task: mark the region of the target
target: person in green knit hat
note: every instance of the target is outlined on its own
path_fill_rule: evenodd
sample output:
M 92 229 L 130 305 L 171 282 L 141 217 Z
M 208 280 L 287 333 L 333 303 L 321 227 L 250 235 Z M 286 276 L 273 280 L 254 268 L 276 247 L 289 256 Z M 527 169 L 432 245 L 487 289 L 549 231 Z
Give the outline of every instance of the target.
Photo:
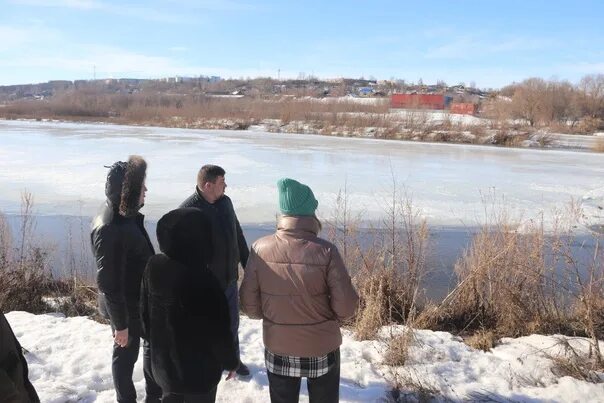
M 318 202 L 315 197 L 310 187 L 290 178 L 283 178 L 277 181 L 277 185 L 279 194 L 279 205 L 281 213 L 288 216 L 314 216 L 318 206 Z
M 277 183 L 279 208 L 281 213 L 276 233 L 259 239 L 252 246 L 240 291 L 242 309 L 251 319 L 263 319 L 263 335 L 265 347 L 265 363 L 267 370 L 271 402 L 276 403 L 298 401 L 302 377 L 306 378 L 310 402 L 338 402 L 339 398 L 341 323 L 354 315 L 358 307 L 358 296 L 352 285 L 350 277 L 336 246 L 318 236 L 321 225 L 315 214 L 318 202 L 310 187 L 291 178 L 282 178 Z

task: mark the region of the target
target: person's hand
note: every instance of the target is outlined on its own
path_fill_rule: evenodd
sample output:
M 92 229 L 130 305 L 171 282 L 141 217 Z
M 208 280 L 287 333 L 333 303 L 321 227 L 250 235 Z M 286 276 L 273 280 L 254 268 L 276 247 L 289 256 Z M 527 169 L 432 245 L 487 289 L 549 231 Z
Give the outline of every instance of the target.
M 122 330 L 116 330 L 114 333 L 114 340 L 117 345 L 121 347 L 126 347 L 128 343 L 128 328 L 126 328 Z
M 236 370 L 232 370 L 231 372 L 230 370 L 226 378 L 224 379 L 227 381 L 231 379 L 235 378 L 236 374 Z

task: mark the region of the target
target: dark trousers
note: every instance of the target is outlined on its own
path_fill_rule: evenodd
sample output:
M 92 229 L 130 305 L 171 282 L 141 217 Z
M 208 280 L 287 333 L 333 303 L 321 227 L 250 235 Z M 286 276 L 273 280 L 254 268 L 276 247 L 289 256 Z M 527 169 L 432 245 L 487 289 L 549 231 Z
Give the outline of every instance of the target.
M 207 393 L 203 394 L 194 394 L 196 395 L 188 394 L 178 394 L 170 393 L 164 394 L 162 399 L 162 403 L 214 403 L 216 398 L 217 386 L 215 386 L 212 390 Z
M 328 373 L 317 378 L 307 378 L 307 385 L 310 403 L 337 403 L 339 399 L 340 367 L 339 349 L 336 355 L 336 362 Z M 269 385 L 270 397 L 272 403 L 297 403 L 299 400 L 300 387 L 302 378 L 298 377 L 291 377 L 274 374 L 267 370 Z
M 225 295 L 227 299 L 229 307 L 229 312 L 231 324 L 231 331 L 233 335 L 235 344 L 236 352 L 236 357 L 240 360 L 240 354 L 238 333 L 239 325 L 239 299 L 237 283 L 235 282 L 228 286 L 225 291 Z
M 134 367 L 139 355 L 140 343 L 140 329 L 133 328 L 129 334 L 128 345 L 125 347 L 121 347 L 114 343 L 113 349 L 112 368 L 113 381 L 116 392 L 117 401 L 120 403 L 136 403 L 136 392 L 132 378 Z M 145 402 L 149 403 L 154 402 L 160 402 L 162 394 L 161 388 L 155 382 L 152 375 L 150 355 L 150 350 L 148 342 L 144 341 L 143 346 L 143 367 L 145 382 L 145 387 L 146 397 Z

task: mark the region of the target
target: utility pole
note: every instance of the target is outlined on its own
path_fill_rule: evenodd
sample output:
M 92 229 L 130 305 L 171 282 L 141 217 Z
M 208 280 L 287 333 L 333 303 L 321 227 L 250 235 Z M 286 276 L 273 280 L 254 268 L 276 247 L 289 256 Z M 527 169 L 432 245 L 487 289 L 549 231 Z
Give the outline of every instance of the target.
M 280 81 L 280 69 L 278 69 L 278 81 Z
M 96 65 L 94 65 L 93 68 L 93 80 L 96 81 Z

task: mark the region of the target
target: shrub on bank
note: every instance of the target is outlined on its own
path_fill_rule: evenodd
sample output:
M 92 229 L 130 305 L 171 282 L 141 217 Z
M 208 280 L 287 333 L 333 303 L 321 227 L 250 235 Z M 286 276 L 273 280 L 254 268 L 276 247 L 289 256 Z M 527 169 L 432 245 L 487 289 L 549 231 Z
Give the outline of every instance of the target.
M 22 198 L 21 221 L 21 228 L 20 233 L 13 237 L 5 216 L 0 213 L 0 308 L 3 312 L 16 311 L 25 311 L 33 313 L 62 312 L 68 316 L 89 315 L 96 315 L 96 292 L 94 288 L 86 285 L 78 275 L 74 275 L 73 279 L 55 278 L 49 266 L 49 250 L 36 244 L 34 240 L 33 226 L 33 196 L 29 193 L 24 193 Z

